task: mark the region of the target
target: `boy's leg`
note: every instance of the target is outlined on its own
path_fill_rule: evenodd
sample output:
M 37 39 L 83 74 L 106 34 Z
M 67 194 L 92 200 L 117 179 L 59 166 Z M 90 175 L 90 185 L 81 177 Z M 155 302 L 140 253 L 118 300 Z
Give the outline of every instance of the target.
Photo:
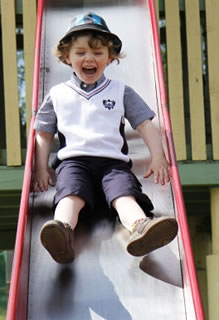
M 61 161 L 61 162 L 56 169 L 56 191 L 55 202 L 56 206 L 54 220 L 49 221 L 42 227 L 40 235 L 41 241 L 43 245 L 49 252 L 55 261 L 59 263 L 69 263 L 73 261 L 74 257 L 74 237 L 73 230 L 76 226 L 78 221 L 78 216 L 85 203 L 92 207 L 93 203 L 93 188 L 92 190 L 93 183 L 92 176 L 89 172 L 93 171 L 89 169 L 89 160 L 85 157 L 79 157 L 74 159 L 68 159 Z
M 178 230 L 178 226 L 176 221 L 174 218 L 168 217 L 152 218 L 146 217 L 144 212 L 141 208 L 136 201 L 134 197 L 130 196 L 123 196 L 117 198 L 113 200 L 112 205 L 117 211 L 119 216 L 122 223 L 128 230 L 132 232 L 130 240 L 127 246 L 127 251 L 131 254 L 135 256 L 142 256 L 147 254 L 169 243 L 176 237 Z
M 79 197 L 74 195 L 70 195 L 60 200 L 56 207 L 54 217 L 55 220 L 58 220 L 64 223 L 68 223 L 74 231 L 78 221 L 78 216 L 81 210 L 84 206 L 85 205 L 85 201 Z
M 121 222 L 124 226 L 126 228 L 131 232 L 132 232 L 133 226 L 136 221 L 141 219 L 145 219 L 145 214 L 144 212 L 138 204 L 133 196 L 122 196 L 117 198 L 112 202 L 112 206 L 115 208 L 118 213 Z
M 73 231 L 77 224 L 78 220 L 78 216 L 81 210 L 85 206 L 85 201 L 78 196 L 70 195 L 60 200 L 56 208 L 55 213 L 54 220 L 51 220 L 45 223 L 41 229 L 40 238 L 43 245 L 48 251 L 55 261 L 62 264 L 71 263 L 74 259 L 74 236 Z

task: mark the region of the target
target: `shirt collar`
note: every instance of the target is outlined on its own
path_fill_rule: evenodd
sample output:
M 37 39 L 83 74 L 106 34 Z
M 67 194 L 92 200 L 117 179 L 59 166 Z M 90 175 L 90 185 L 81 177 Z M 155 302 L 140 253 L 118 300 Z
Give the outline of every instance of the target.
M 87 92 L 89 92 L 96 88 L 97 87 L 106 79 L 103 73 L 102 75 L 95 84 L 86 84 L 78 78 L 76 74 L 73 71 L 73 74 L 71 76 L 71 82 L 74 84 L 78 87 Z

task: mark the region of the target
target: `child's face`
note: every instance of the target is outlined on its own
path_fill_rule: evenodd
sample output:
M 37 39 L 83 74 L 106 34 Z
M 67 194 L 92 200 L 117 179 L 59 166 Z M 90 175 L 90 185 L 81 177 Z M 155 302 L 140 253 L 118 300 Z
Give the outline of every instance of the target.
M 90 37 L 88 34 L 83 36 L 79 36 L 73 43 L 66 58 L 66 62 L 71 65 L 74 71 L 80 80 L 87 84 L 94 84 L 100 78 L 104 71 L 107 65 L 111 62 L 111 58 L 109 56 L 109 50 L 107 46 L 103 46 L 100 41 L 96 49 L 91 48 L 88 43 Z

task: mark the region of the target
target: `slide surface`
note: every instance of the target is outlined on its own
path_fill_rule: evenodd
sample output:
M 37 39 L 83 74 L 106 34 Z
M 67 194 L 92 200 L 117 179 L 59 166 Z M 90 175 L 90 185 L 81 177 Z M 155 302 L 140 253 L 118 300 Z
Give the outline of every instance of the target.
M 146 179 L 142 178 L 150 163 L 150 156 L 143 142 L 127 123 L 126 135 L 128 140 L 130 155 L 133 161 L 133 170 L 142 184 L 144 191 L 154 203 L 154 216 L 175 216 L 179 222 L 180 230 L 178 237 L 170 244 L 144 257 L 136 258 L 126 253 L 126 245 L 130 235 L 122 226 L 117 218 L 110 216 L 107 209 L 103 207 L 97 207 L 96 216 L 82 217 L 75 231 L 75 261 L 69 265 L 60 265 L 54 262 L 40 243 L 39 234 L 42 224 L 53 217 L 53 203 L 55 188 L 50 188 L 48 192 L 40 193 L 28 193 L 28 209 L 22 209 L 22 205 L 25 200 L 23 195 L 20 216 L 24 215 L 25 222 L 18 224 L 18 229 L 7 318 L 8 320 L 17 319 L 44 319 L 75 319 L 86 320 L 93 319 L 146 320 L 167 320 L 204 319 L 192 258 L 186 253 L 191 250 L 185 222 L 184 212 L 180 212 L 174 182 L 175 163 L 170 159 L 173 172 L 173 183 L 163 186 L 154 184 L 153 178 Z M 112 79 L 119 79 L 135 89 L 155 112 L 157 116 L 154 121 L 164 134 L 164 141 L 168 153 L 174 147 L 168 144 L 168 135 L 165 131 L 165 113 L 162 109 L 162 94 L 160 94 L 159 66 L 156 61 L 156 31 L 153 24 L 154 14 L 153 1 L 116 0 L 94 1 L 47 0 L 42 2 L 40 9 L 42 20 L 38 19 L 38 42 L 40 49 L 38 56 L 38 73 L 35 68 L 35 81 L 37 81 L 37 108 L 41 103 L 44 96 L 53 85 L 69 79 L 72 70 L 68 67 L 58 63 L 51 53 L 52 49 L 67 29 L 72 16 L 90 11 L 94 11 L 104 17 L 111 31 L 117 34 L 123 40 L 123 51 L 126 55 L 119 65 L 115 63 L 109 66 L 105 74 Z M 32 140 L 34 140 L 34 133 L 32 129 Z M 29 190 L 29 184 L 23 188 Z

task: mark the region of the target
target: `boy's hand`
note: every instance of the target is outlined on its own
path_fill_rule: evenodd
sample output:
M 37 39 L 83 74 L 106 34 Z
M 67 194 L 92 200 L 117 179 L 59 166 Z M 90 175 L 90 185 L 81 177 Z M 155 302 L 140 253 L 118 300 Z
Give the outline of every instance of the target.
M 147 172 L 144 176 L 144 178 L 147 178 L 153 174 L 154 174 L 154 180 L 156 184 L 159 183 L 162 185 L 170 181 L 170 169 L 169 164 L 166 158 L 161 141 L 161 138 L 160 133 L 157 127 L 153 125 L 153 123 L 149 120 L 145 120 L 144 122 L 137 126 L 137 130 L 147 146 L 148 146 L 151 156 L 152 160 L 149 168 Z
M 51 172 L 49 170 L 45 169 L 42 169 L 35 171 L 33 175 L 33 191 L 35 192 L 40 190 L 41 192 L 49 190 L 48 189 L 48 185 L 54 186 L 55 184 L 55 179 Z
M 159 183 L 162 185 L 170 181 L 170 169 L 169 164 L 165 157 L 160 157 L 162 158 L 156 158 L 152 159 L 151 164 L 148 171 L 147 172 L 144 176 L 144 178 L 147 178 L 153 174 L 154 174 L 154 181 L 157 185 Z

